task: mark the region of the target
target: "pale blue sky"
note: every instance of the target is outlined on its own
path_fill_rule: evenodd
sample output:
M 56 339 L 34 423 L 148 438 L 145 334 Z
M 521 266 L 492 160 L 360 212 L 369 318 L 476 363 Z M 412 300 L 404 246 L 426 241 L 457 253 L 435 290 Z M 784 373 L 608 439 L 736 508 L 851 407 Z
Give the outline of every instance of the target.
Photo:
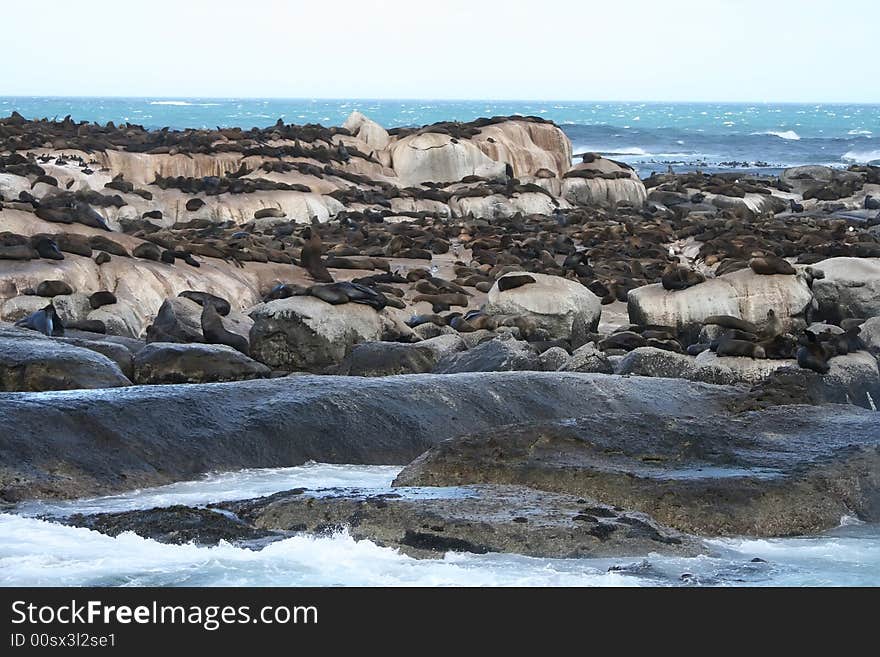
M 597 100 L 650 100 L 880 102 L 877 62 L 880 57 L 880 2 L 876 0 L 627 0 L 616 1 L 577 0 L 434 0 L 290 1 L 274 0 L 47 0 L 2 3 L 4 65 L 0 78 L 0 95 L 67 95 L 264 97 L 479 98 Z

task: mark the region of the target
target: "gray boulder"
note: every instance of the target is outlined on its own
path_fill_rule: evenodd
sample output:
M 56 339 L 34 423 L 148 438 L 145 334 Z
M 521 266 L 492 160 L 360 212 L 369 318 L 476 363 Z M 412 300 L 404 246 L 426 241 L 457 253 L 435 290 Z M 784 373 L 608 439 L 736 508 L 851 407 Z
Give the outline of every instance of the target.
M 272 372 L 268 367 L 249 358 L 233 348 L 223 345 L 165 343 L 158 342 L 149 344 L 134 357 L 134 381 L 139 384 L 207 383 L 249 380 L 266 377 Z

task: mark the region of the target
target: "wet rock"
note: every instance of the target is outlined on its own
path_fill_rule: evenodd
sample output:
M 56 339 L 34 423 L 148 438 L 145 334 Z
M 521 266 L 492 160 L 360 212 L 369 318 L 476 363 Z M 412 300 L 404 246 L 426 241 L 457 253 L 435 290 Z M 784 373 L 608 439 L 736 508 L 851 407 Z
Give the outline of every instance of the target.
M 148 384 L 205 383 L 231 381 L 240 381 L 267 377 L 270 373 L 270 368 L 249 358 L 235 349 L 224 345 L 186 344 L 155 342 L 148 345 L 134 357 L 134 381 L 138 384 Z

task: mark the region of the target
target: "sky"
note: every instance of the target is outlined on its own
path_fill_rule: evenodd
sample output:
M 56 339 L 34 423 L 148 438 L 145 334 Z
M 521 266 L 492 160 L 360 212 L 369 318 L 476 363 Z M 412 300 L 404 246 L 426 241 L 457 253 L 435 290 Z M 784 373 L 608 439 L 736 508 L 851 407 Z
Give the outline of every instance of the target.
M 326 98 L 379 98 L 806 102 L 880 102 L 880 85 L 876 73 L 880 35 L 880 3 L 876 0 L 841 0 L 831 3 L 814 0 L 440 0 L 309 0 L 88 0 L 3 3 L 5 66 L 0 78 L 0 95 Z

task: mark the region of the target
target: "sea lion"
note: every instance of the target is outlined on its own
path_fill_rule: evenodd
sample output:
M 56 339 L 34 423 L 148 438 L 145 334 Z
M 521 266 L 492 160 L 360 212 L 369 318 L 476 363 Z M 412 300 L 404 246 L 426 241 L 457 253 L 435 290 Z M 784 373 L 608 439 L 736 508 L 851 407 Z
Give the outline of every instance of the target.
M 801 203 L 799 203 L 794 199 L 790 199 L 789 207 L 792 213 L 803 213 L 805 208 Z
M 880 210 L 880 198 L 876 198 L 869 194 L 870 195 L 866 195 L 864 202 L 864 209 L 869 210 Z
M 682 290 L 699 284 L 705 281 L 705 277 L 700 273 L 674 263 L 670 263 L 664 270 L 661 276 L 661 282 L 664 289 L 671 291 Z
M 129 257 L 129 253 L 122 245 L 101 235 L 94 235 L 89 237 L 89 244 L 94 249 L 103 251 L 113 255 L 124 257 Z
M 768 255 L 762 257 L 754 258 L 750 261 L 749 266 L 756 274 L 765 275 L 772 275 L 776 274 L 789 275 L 793 275 L 798 272 L 789 262 L 776 256 Z
M 732 356 L 746 357 L 762 359 L 766 357 L 766 353 L 763 347 L 755 343 L 743 340 L 731 339 L 724 339 L 719 342 L 716 353 L 719 357 Z
M 730 316 L 722 315 L 714 315 L 704 319 L 702 323 L 705 325 L 716 325 L 725 328 L 739 330 L 747 333 L 758 334 L 758 329 L 756 325 L 746 320 Z
M 37 331 L 51 337 L 59 337 L 64 335 L 64 329 L 63 324 L 51 302 L 47 306 L 15 322 L 15 326 Z
M 809 331 L 804 331 L 805 340 L 802 340 L 801 345 L 797 350 L 796 357 L 798 365 L 802 368 L 811 370 L 821 374 L 825 374 L 829 371 L 828 356 L 825 349 L 814 334 Z
M 150 242 L 144 242 L 136 246 L 132 251 L 132 256 L 136 258 L 144 259 L 157 262 L 161 260 L 162 252 L 159 246 Z
M 111 261 L 111 256 L 105 251 L 100 251 L 97 256 L 95 256 L 94 260 L 97 265 L 102 265 L 107 263 Z
M 203 307 L 208 304 L 213 305 L 217 311 L 222 316 L 227 316 L 231 311 L 231 306 L 229 302 L 218 296 L 206 292 L 187 290 L 179 293 L 178 297 L 186 298 L 193 301 Z
M 313 279 L 320 282 L 332 283 L 334 280 L 322 259 L 323 244 L 318 232 L 310 227 L 306 227 L 300 236 L 306 241 L 301 250 L 300 259 L 301 265 L 305 268 Z
M 308 290 L 298 285 L 292 284 L 276 284 L 263 298 L 264 302 L 275 300 L 288 298 L 294 296 L 302 296 L 308 294 Z
M 760 336 L 768 340 L 785 333 L 785 328 L 781 320 L 776 315 L 775 310 L 769 309 L 767 315 L 767 323 Z
M 64 260 L 64 256 L 61 252 L 56 242 L 48 236 L 42 235 L 38 235 L 31 239 L 31 245 L 37 252 L 41 258 L 57 260 Z
M 241 335 L 227 330 L 223 325 L 221 316 L 218 312 L 216 304 L 206 298 L 201 315 L 201 324 L 202 332 L 206 342 L 210 344 L 220 344 L 229 346 L 246 355 L 249 355 L 249 343 L 248 339 Z
M 463 294 L 446 293 L 442 294 L 418 294 L 413 297 L 413 303 L 417 303 L 423 301 L 430 303 L 432 306 L 432 312 L 437 313 L 447 311 L 453 306 L 467 307 L 470 302 L 469 297 Z
M 520 275 L 507 275 L 499 278 L 497 282 L 498 290 L 502 292 L 509 290 L 518 288 L 528 284 L 536 283 L 536 279 L 534 277 L 524 274 Z
M 117 298 L 112 292 L 104 290 L 93 293 L 89 298 L 89 304 L 92 309 L 97 309 L 103 306 L 109 305 L 117 303 Z
M 185 209 L 189 212 L 194 212 L 198 210 L 203 207 L 205 203 L 202 199 L 198 198 L 192 198 L 187 201 L 185 205 Z
M 44 280 L 39 283 L 36 289 L 36 295 L 43 297 L 50 297 L 71 295 L 74 291 L 70 285 L 64 281 L 58 280 Z

